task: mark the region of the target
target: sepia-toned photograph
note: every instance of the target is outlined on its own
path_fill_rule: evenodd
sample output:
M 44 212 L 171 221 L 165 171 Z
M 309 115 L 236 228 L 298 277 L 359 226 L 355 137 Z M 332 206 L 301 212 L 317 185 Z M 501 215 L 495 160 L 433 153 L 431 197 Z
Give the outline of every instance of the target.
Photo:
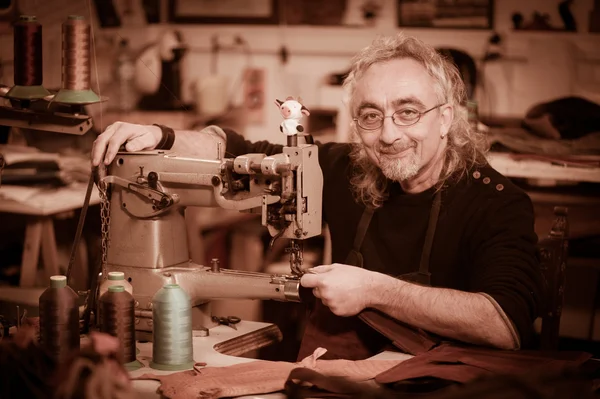
M 600 0 L 0 0 L 0 399 L 319 399 L 600 399 L 600 35 Z

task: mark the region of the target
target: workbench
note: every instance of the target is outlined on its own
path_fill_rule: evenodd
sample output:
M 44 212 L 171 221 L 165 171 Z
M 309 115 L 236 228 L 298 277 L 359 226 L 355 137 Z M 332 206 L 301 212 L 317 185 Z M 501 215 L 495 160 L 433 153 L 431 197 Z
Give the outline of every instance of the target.
M 0 188 L 0 219 L 3 213 L 8 213 L 21 215 L 26 218 L 26 224 L 21 264 L 20 287 L 33 287 L 39 284 L 36 279 L 40 254 L 46 279 L 53 275 L 60 274 L 60 270 L 54 225 L 54 219 L 73 217 L 75 211 L 83 207 L 87 188 L 87 184 L 81 183 L 76 183 L 61 187 L 45 187 L 9 185 L 3 184 Z M 94 186 L 90 200 L 90 205 L 98 205 L 100 201 L 97 189 Z M 77 262 L 87 271 L 87 261 L 84 256 L 85 252 L 78 251 L 78 257 Z
M 237 330 L 225 325 L 221 325 L 211 328 L 207 337 L 201 336 L 199 331 L 193 331 L 193 358 L 195 362 L 203 362 L 208 367 L 220 367 L 259 360 L 251 358 L 241 357 L 246 353 L 278 342 L 281 338 L 281 333 L 276 325 L 265 323 L 242 320 L 240 323 L 236 324 Z M 139 353 L 136 359 L 145 366 L 129 373 L 134 378 L 147 374 L 166 375 L 174 372 L 155 370 L 148 366 L 152 358 L 152 342 L 137 342 Z M 138 399 L 157 399 L 161 397 L 156 391 L 160 384 L 157 380 L 132 380 L 133 386 L 138 394 Z M 397 352 L 383 352 L 373 357 L 373 359 L 399 359 L 406 360 L 413 356 Z M 286 396 L 278 392 L 269 394 L 244 396 L 238 399 L 282 399 Z

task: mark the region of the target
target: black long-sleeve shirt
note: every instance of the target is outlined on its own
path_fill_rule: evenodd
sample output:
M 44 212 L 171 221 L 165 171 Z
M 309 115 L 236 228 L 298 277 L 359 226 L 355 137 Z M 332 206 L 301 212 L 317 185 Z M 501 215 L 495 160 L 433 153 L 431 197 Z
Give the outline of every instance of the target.
M 519 336 L 522 347 L 526 346 L 533 332 L 533 321 L 538 316 L 542 294 L 541 273 L 535 255 L 536 235 L 534 229 L 534 215 L 532 203 L 527 194 L 487 164 L 472 170 L 464 178 L 444 189 L 441 208 L 429 261 L 432 286 L 486 294 L 495 300 L 512 322 Z M 389 198 L 374 214 L 361 248 L 365 268 L 395 276 L 418 271 L 419 264 L 435 188 L 416 194 L 405 193 L 396 181 L 390 185 Z M 356 202 L 352 194 L 349 180 L 351 172 L 350 144 L 327 143 L 319 146 L 319 158 L 324 178 L 323 203 L 323 215 L 331 233 L 333 263 L 343 263 L 352 247 L 358 223 L 365 206 Z M 227 135 L 227 156 L 255 153 L 275 154 L 281 151 L 282 146 L 261 142 L 252 143 L 228 130 Z

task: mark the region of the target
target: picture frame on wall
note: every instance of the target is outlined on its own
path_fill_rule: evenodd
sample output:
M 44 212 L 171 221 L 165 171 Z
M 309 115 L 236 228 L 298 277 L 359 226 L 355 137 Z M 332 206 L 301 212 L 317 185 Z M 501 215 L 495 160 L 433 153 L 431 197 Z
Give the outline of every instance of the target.
M 453 29 L 493 29 L 494 0 L 397 0 L 398 26 L 403 27 L 428 28 Z
M 279 24 L 279 7 L 278 0 L 168 0 L 168 18 L 170 23 L 191 24 Z

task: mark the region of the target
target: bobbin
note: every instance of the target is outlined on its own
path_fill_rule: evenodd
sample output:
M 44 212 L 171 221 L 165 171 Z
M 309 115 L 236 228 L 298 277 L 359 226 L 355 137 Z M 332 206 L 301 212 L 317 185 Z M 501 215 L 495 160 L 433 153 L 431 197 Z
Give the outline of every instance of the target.
M 42 47 L 42 27 L 35 15 L 21 15 L 13 27 L 14 45 L 13 51 L 14 63 L 14 78 L 15 84 L 4 96 L 9 99 L 30 101 L 42 99 L 50 95 L 50 92 L 42 86 L 43 76 Z M 28 85 L 21 81 L 20 74 L 25 70 L 29 70 L 34 69 L 35 78 L 34 76 L 32 84 Z M 34 65 L 27 65 L 28 60 Z M 31 48 L 26 47 L 30 44 Z
M 66 276 L 60 275 L 50 276 L 50 286 L 39 296 L 40 340 L 40 344 L 54 360 L 58 363 L 64 362 L 80 345 L 79 322 L 79 311 L 77 303 L 78 297 L 76 293 L 68 286 Z
M 134 317 L 134 300 L 132 295 L 127 291 L 123 285 L 113 285 L 108 287 L 107 291 L 100 297 L 99 303 L 100 331 L 116 337 L 119 341 L 120 345 L 120 351 L 119 356 L 126 369 L 133 370 L 140 368 L 142 365 L 136 358 L 137 352 L 135 334 Z
M 96 103 L 107 100 L 99 97 L 90 87 L 90 75 L 91 77 L 90 66 L 91 28 L 83 16 L 77 15 L 69 15 L 67 19 L 62 25 L 62 71 L 61 88 L 57 94 L 53 96 L 52 101 L 63 104 L 83 105 Z M 69 78 L 72 73 L 83 73 L 81 87 L 70 87 Z M 74 57 L 69 57 L 69 53 L 77 50 L 78 45 L 81 53 Z M 76 43 L 77 39 L 83 43 Z M 73 38 L 68 36 L 73 34 Z
M 189 295 L 177 284 L 166 284 L 155 294 L 152 300 L 153 328 L 152 360 L 149 367 L 156 369 L 173 371 L 190 369 L 194 366 L 193 353 L 192 328 L 191 301 Z
M 107 278 L 103 280 L 99 287 L 98 294 L 98 299 L 107 291 L 110 286 L 120 285 L 124 287 L 125 291 L 126 291 L 133 295 L 133 288 L 131 284 L 126 280 L 123 272 L 117 271 L 112 271 L 107 274 Z

